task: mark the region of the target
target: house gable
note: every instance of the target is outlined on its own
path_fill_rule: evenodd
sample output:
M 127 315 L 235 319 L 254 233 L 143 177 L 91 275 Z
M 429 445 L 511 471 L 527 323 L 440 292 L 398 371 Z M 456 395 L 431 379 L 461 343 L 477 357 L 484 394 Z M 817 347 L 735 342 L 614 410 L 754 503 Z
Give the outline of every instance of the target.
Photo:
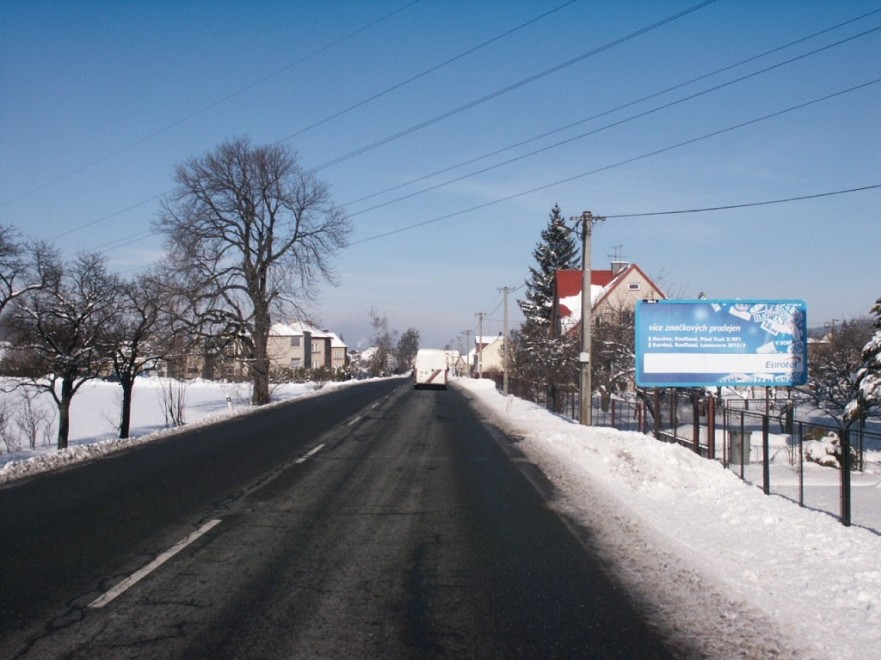
M 637 264 L 631 264 L 616 270 L 591 270 L 591 304 L 592 314 L 598 316 L 634 309 L 637 301 L 646 299 L 665 300 L 665 294 L 644 272 Z M 557 270 L 553 316 L 553 332 L 568 335 L 580 333 L 581 307 L 582 273 L 581 269 Z

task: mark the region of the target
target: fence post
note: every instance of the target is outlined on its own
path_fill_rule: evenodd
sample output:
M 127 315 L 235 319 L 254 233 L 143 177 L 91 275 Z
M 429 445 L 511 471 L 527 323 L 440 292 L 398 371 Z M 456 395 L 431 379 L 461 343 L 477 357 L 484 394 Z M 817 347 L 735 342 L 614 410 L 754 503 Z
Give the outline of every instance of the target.
M 707 401 L 708 435 L 707 444 L 708 442 L 708 458 L 715 461 L 715 397 L 711 394 L 710 394 Z
M 609 425 L 613 428 L 616 428 L 616 401 L 613 397 L 610 402 L 611 424 Z
M 798 421 L 798 454 L 799 468 L 798 472 L 799 474 L 799 502 L 800 506 L 804 507 L 804 467 L 803 444 L 803 423 Z
M 770 478 L 769 433 L 769 414 L 766 413 L 763 417 L 762 430 L 763 440 L 762 438 L 763 454 L 763 490 L 766 495 L 770 495 Z
M 846 526 L 851 526 L 851 476 L 850 472 L 851 468 L 850 450 L 849 429 L 842 429 L 840 432 L 842 456 L 841 465 L 841 522 Z
M 700 454 L 699 432 L 700 428 L 699 424 L 700 418 L 700 405 L 698 396 L 695 394 L 693 397 L 693 450 L 696 454 Z

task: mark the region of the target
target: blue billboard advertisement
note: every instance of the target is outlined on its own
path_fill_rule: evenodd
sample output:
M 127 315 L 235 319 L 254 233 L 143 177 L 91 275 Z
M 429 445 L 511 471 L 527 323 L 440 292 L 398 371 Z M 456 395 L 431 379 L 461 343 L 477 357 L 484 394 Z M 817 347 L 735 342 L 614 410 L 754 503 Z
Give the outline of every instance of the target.
M 798 386 L 807 382 L 807 341 L 806 306 L 803 300 L 736 300 L 690 300 L 644 301 L 637 304 L 635 319 L 636 383 L 643 387 L 710 387 L 726 385 Z

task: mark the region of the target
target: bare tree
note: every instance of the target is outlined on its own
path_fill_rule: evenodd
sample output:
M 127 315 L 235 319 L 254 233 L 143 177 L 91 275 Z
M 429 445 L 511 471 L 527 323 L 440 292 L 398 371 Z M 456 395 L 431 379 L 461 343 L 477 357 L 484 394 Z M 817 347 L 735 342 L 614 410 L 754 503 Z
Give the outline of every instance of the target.
M 57 448 L 62 449 L 68 446 L 71 401 L 84 382 L 96 377 L 109 366 L 106 329 L 112 325 L 117 308 L 117 279 L 107 273 L 104 258 L 96 253 L 81 254 L 71 264 L 61 265 L 56 254 L 47 265 L 48 270 L 59 276 L 47 281 L 43 287 L 15 299 L 12 306 L 11 324 L 13 343 L 8 362 L 12 374 L 26 379 L 52 396 L 58 408 Z
M 128 438 L 130 430 L 131 408 L 134 385 L 138 376 L 164 356 L 172 344 L 168 339 L 169 330 L 167 325 L 160 326 L 163 317 L 163 286 L 155 274 L 150 273 L 141 275 L 133 280 L 120 283 L 118 312 L 115 316 L 113 325 L 108 329 L 113 371 L 118 378 L 122 389 L 122 397 L 119 427 L 119 438 Z
M 622 392 L 634 385 L 635 363 L 635 351 L 634 342 L 635 330 L 633 309 L 622 304 L 596 317 L 593 333 L 591 362 L 595 388 L 600 391 L 603 410 L 607 408 L 612 395 L 617 392 Z
M 371 324 L 375 333 L 374 342 L 375 351 L 371 357 L 369 367 L 370 373 L 375 376 L 387 375 L 397 366 L 394 351 L 398 332 L 390 330 L 387 318 L 384 314 L 380 315 L 379 311 L 371 308 L 369 313 L 371 318 Z
M 56 254 L 46 242 L 23 240 L 18 230 L 11 226 L 0 226 L 0 314 L 4 311 L 9 303 L 20 296 L 41 288 L 54 277 L 51 268 Z
M 297 306 L 314 298 L 317 284 L 323 279 L 334 281 L 335 274 L 329 261 L 344 244 L 351 226 L 344 210 L 334 205 L 327 186 L 301 168 L 293 152 L 281 145 L 252 146 L 248 138 L 238 138 L 220 145 L 215 150 L 175 168 L 176 188 L 165 200 L 155 229 L 164 236 L 169 252 L 169 262 L 190 288 L 194 328 L 219 330 L 234 338 L 243 347 L 253 385 L 252 402 L 258 406 L 269 402 L 269 361 L 267 349 L 272 309 L 277 306 Z

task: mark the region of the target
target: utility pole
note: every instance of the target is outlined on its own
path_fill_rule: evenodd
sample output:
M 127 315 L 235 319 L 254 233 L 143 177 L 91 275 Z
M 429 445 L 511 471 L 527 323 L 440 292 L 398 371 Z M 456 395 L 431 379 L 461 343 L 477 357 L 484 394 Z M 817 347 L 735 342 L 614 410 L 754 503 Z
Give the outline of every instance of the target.
M 585 211 L 580 217 L 572 219 L 581 222 L 582 234 L 582 269 L 583 273 L 582 284 L 581 315 L 582 343 L 581 352 L 579 357 L 581 378 L 580 389 L 580 425 L 592 425 L 592 402 L 591 366 L 590 362 L 591 348 L 592 314 L 591 285 L 591 239 L 593 225 L 605 219 L 601 217 L 593 217 L 590 211 Z
M 504 294 L 504 309 L 503 332 L 503 393 L 507 397 L 509 389 L 508 385 L 509 371 L 509 342 L 508 309 L 508 299 L 509 287 L 504 287 L 502 290 Z
M 476 341 L 478 364 L 478 378 L 482 380 L 482 353 L 483 331 L 483 323 L 484 313 L 478 313 L 479 325 L 479 333 L 478 338 Z

